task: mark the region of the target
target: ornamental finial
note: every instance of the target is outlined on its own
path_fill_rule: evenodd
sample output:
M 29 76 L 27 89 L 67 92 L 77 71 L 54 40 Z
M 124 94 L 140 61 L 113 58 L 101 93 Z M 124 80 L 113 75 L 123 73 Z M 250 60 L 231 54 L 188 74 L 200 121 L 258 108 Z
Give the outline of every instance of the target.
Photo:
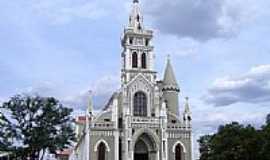
M 171 59 L 171 55 L 169 54 L 167 54 L 167 60 L 170 60 Z
M 92 115 L 93 110 L 93 106 L 92 97 L 93 93 L 90 89 L 88 92 L 89 93 L 88 106 L 87 110 L 88 114 Z
M 184 98 L 186 99 L 185 109 L 185 113 L 190 113 L 189 101 L 189 97 Z

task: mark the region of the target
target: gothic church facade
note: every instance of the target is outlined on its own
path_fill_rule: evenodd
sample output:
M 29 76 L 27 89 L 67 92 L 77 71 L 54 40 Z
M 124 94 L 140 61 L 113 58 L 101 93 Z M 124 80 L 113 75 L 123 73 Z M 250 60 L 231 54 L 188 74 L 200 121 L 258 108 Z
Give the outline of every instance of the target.
M 180 89 L 175 77 L 173 69 L 169 58 L 168 57 L 163 79 L 158 81 L 156 72 L 154 66 L 155 55 L 154 54 L 154 48 L 152 44 L 153 31 L 145 28 L 143 24 L 143 16 L 141 12 L 138 0 L 134 0 L 133 3 L 128 25 L 124 30 L 121 43 L 123 49 L 121 55 L 122 59 L 121 80 L 121 88 L 113 94 L 106 106 L 99 114 L 95 115 L 92 112 L 93 105 L 90 100 L 86 115 L 82 120 L 77 120 L 77 133 L 78 141 L 76 146 L 70 159 L 85 160 L 192 160 L 192 144 L 191 139 L 192 135 L 191 124 L 191 115 L 188 100 L 182 108 L 183 113 L 179 113 L 179 102 L 178 100 Z

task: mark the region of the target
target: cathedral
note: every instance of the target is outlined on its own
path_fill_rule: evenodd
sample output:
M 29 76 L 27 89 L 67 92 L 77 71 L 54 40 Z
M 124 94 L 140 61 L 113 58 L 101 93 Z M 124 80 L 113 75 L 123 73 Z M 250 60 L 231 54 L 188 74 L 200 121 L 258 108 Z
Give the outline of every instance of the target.
M 99 114 L 94 115 L 93 110 L 93 105 L 90 96 L 86 115 L 77 118 L 76 123 L 77 143 L 71 154 L 70 159 L 75 160 L 192 160 L 192 142 L 191 113 L 187 98 L 183 105 L 179 105 L 179 98 L 180 88 L 175 77 L 174 71 L 169 56 L 167 59 L 163 80 L 157 80 L 157 73 L 154 67 L 155 56 L 154 51 L 154 47 L 152 43 L 153 31 L 146 28 L 143 23 L 143 18 L 138 0 L 133 0 L 132 9 L 129 17 L 128 24 L 124 29 L 121 41 L 122 48 L 121 59 L 121 88 L 112 95 L 108 102 Z

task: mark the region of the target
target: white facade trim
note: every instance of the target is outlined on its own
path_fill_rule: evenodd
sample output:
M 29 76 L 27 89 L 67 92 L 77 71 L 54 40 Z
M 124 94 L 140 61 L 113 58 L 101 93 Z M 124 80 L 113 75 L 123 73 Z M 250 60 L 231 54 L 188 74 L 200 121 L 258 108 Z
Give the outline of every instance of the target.
M 172 150 L 172 152 L 175 153 L 175 149 L 178 144 L 180 144 L 182 146 L 184 154 L 185 152 L 186 154 L 186 148 L 184 144 L 180 141 L 178 141 L 173 145 Z
M 151 137 L 149 138 L 153 138 L 154 144 L 156 148 L 157 152 L 159 149 L 159 138 L 151 129 L 147 128 L 142 128 L 140 129 L 133 135 L 132 140 L 132 151 L 135 147 L 135 143 L 136 144 L 138 138 L 144 133 L 145 133 L 149 136 Z
M 131 86 L 129 85 L 132 84 L 132 83 L 138 81 L 136 80 L 140 78 L 140 77 L 144 79 L 142 80 L 145 80 L 149 85 L 150 83 L 151 88 L 152 87 L 154 86 L 153 82 L 149 81 L 142 73 L 138 73 L 131 81 L 126 84 L 127 86 Z
M 109 152 L 110 152 L 110 148 L 108 144 L 104 139 L 100 139 L 95 145 L 94 150 L 96 153 L 98 150 L 98 145 L 99 147 L 100 143 L 104 143 L 106 147 L 106 151 Z

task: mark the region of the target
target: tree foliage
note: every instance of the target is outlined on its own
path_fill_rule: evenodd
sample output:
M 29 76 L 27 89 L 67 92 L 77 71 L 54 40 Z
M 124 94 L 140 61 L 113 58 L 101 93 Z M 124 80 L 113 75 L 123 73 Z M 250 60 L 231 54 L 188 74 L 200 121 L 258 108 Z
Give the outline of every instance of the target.
M 54 153 L 58 150 L 64 149 L 69 146 L 74 138 L 73 124 L 73 120 L 71 116 L 72 109 L 66 108 L 61 104 L 55 98 L 49 97 L 41 97 L 37 96 L 33 97 L 24 95 L 18 95 L 13 97 L 7 102 L 3 103 L 0 109 L 0 151 L 11 152 L 15 159 L 37 159 L 43 156 L 40 153 L 44 154 L 45 151 L 50 151 L 48 152 Z
M 268 114 L 266 120 L 266 124 L 267 125 L 263 126 L 263 128 L 261 132 L 262 136 L 265 140 L 262 144 L 262 150 L 261 152 L 264 157 L 269 160 L 270 158 L 270 114 Z
M 201 160 L 208 160 L 208 157 L 209 159 L 211 152 L 210 154 L 211 149 L 210 151 L 211 146 L 210 141 L 211 143 L 212 136 L 208 135 L 201 137 L 198 141 L 200 146 L 199 150 L 201 154 L 200 159 Z
M 224 126 L 220 126 L 216 134 L 203 136 L 198 140 L 200 147 L 200 160 L 229 160 L 227 159 L 234 160 L 270 160 L 270 123 L 268 123 L 260 129 L 256 129 L 250 125 L 245 126 L 235 122 Z M 267 123 L 268 121 L 269 116 L 268 114 L 267 119 Z
M 270 125 L 270 114 L 268 114 L 266 120 L 266 124 L 269 125 Z

